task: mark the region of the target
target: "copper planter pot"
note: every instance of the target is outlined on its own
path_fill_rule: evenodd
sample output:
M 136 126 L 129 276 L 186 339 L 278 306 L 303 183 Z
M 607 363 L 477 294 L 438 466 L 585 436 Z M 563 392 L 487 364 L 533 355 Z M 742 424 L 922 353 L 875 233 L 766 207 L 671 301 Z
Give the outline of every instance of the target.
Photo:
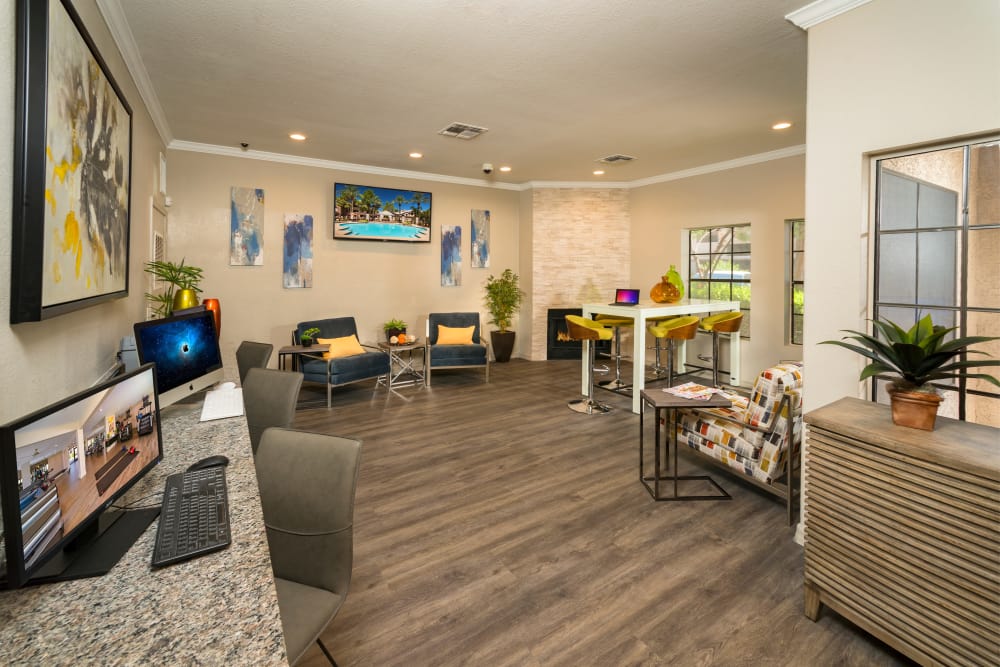
M 892 419 L 896 425 L 930 431 L 934 429 L 937 411 L 942 398 L 935 394 L 923 392 L 896 391 L 890 391 Z

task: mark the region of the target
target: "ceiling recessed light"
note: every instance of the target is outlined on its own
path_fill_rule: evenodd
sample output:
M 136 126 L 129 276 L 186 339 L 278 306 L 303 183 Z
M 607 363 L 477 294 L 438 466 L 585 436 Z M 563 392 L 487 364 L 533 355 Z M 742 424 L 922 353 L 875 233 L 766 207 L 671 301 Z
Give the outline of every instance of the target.
M 606 171 L 602 170 L 594 170 L 593 173 L 593 175 L 597 176 L 604 175 Z
M 501 166 L 499 170 L 502 172 L 509 172 L 511 171 L 511 167 L 509 166 Z
M 288 136 L 292 139 L 296 141 L 303 141 L 307 138 L 304 134 L 300 133 L 292 133 Z
M 409 157 L 416 159 L 422 158 L 423 154 L 419 152 L 409 152 Z
M 787 121 L 782 121 L 772 125 L 772 130 L 781 130 L 790 128 L 792 125 L 792 123 Z

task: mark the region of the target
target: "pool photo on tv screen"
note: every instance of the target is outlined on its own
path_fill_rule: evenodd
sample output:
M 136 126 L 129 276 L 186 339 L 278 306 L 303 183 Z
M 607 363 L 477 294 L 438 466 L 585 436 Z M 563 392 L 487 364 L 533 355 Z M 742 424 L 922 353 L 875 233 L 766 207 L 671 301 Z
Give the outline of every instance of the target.
M 334 194 L 334 239 L 410 242 L 424 243 L 431 241 L 431 193 L 380 187 L 336 183 Z

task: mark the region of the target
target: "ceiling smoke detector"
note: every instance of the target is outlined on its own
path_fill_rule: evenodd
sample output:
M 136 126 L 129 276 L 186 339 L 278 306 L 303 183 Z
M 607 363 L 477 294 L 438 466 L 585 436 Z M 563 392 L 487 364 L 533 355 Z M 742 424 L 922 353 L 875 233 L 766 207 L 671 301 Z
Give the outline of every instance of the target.
M 596 162 L 606 164 L 615 164 L 629 162 L 635 160 L 636 158 L 632 156 L 621 154 L 614 154 L 596 160 Z
M 473 139 L 488 131 L 488 128 L 473 125 L 464 123 L 455 122 L 437 132 L 442 135 L 467 140 Z

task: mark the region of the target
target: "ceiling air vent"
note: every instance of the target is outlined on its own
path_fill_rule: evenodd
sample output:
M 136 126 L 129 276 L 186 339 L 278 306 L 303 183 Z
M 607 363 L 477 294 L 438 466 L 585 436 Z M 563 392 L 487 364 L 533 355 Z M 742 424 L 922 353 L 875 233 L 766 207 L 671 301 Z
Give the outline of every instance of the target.
M 487 128 L 468 124 L 455 122 L 439 131 L 439 134 L 452 137 L 468 140 L 475 138 L 489 130 Z
M 615 164 L 629 162 L 635 160 L 636 158 L 632 156 L 621 154 L 614 154 L 596 160 L 597 162 L 607 164 Z

